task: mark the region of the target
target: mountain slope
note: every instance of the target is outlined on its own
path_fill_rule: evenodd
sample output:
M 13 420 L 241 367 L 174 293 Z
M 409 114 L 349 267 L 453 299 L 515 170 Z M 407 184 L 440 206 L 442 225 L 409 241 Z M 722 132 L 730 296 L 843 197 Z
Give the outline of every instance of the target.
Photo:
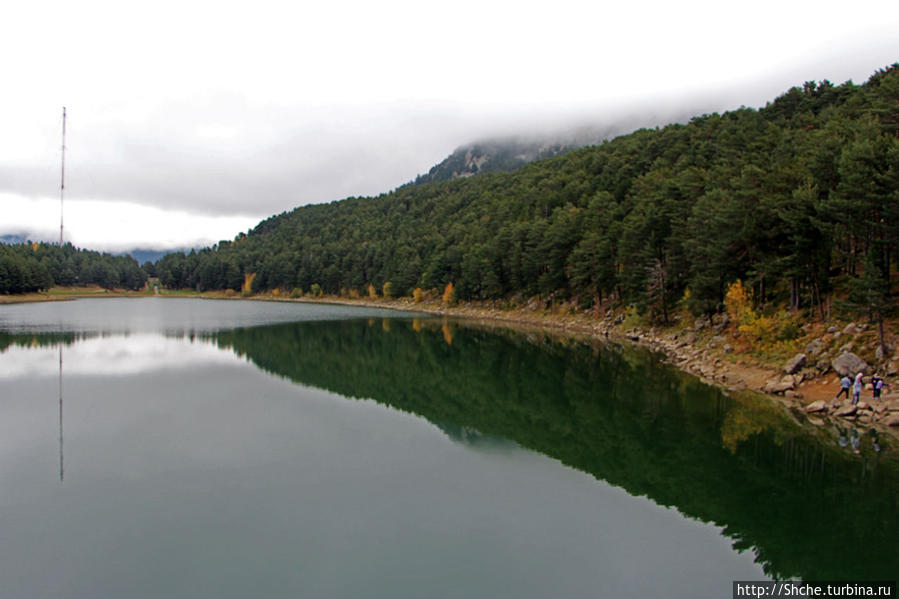
M 699 314 L 719 309 L 732 282 L 742 279 L 758 303 L 782 303 L 790 307 L 823 310 L 837 290 L 853 309 L 878 313 L 890 308 L 899 246 L 899 107 L 899 65 L 876 72 L 865 85 L 810 83 L 789 90 L 761 110 L 745 109 L 696 117 L 688 123 L 634 133 L 523 166 L 516 170 L 405 187 L 373 198 L 350 198 L 325 205 L 307 206 L 264 220 L 248 235 L 191 256 L 170 256 L 159 261 L 161 281 L 170 287 L 241 288 L 247 274 L 254 273 L 253 289 L 321 289 L 329 293 L 361 293 L 370 285 L 380 292 L 387 281 L 393 294 L 410 294 L 415 287 L 440 290 L 452 281 L 459 299 L 497 299 L 518 296 L 574 300 L 583 307 L 598 304 L 611 297 L 663 321 L 680 302 Z

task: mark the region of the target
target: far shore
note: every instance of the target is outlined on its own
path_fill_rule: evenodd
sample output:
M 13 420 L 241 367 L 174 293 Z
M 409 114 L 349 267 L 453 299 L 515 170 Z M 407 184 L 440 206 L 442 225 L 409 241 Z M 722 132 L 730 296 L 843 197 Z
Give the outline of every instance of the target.
M 0 295 L 0 304 L 70 300 L 84 298 L 133 297 L 190 297 L 212 299 L 237 299 L 292 302 L 325 303 L 393 309 L 420 313 L 464 318 L 519 328 L 536 328 L 546 331 L 556 331 L 567 336 L 576 336 L 638 344 L 663 353 L 668 361 L 684 371 L 728 392 L 752 391 L 757 392 L 782 403 L 789 408 L 804 411 L 811 404 L 820 400 L 832 406 L 839 384 L 839 377 L 832 371 L 800 381 L 790 391 L 775 393 L 764 393 L 765 384 L 784 378 L 783 358 L 750 356 L 731 353 L 719 339 L 728 333 L 720 327 L 697 331 L 685 321 L 664 329 L 639 327 L 610 312 L 599 315 L 592 312 L 574 311 L 568 306 L 547 307 L 536 302 L 527 306 L 510 308 L 494 302 L 464 302 L 448 305 L 437 299 L 427 299 L 417 302 L 410 298 L 352 298 L 328 296 L 295 298 L 270 293 L 245 296 L 234 292 L 209 292 L 154 290 L 133 291 L 107 290 L 97 287 L 64 287 L 20 296 Z M 883 372 L 894 386 L 883 396 L 880 407 L 895 407 L 894 416 L 899 416 L 899 372 Z M 899 425 L 887 426 L 887 418 L 873 415 L 871 422 L 858 422 L 857 426 L 869 427 L 899 438 Z M 870 404 L 871 390 L 862 393 L 862 400 Z M 809 328 L 819 332 L 824 325 L 810 322 Z M 885 410 L 880 416 L 889 416 L 891 412 Z

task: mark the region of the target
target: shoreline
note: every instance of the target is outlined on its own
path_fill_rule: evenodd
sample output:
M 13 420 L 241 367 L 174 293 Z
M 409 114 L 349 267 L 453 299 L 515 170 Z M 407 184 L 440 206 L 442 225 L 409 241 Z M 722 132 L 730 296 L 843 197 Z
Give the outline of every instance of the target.
M 838 402 L 833 399 L 839 389 L 838 376 L 831 370 L 819 374 L 808 368 L 797 374 L 786 374 L 782 366 L 762 362 L 756 358 L 734 350 L 726 341 L 735 335 L 726 323 L 713 323 L 699 320 L 692 326 L 681 323 L 665 329 L 634 326 L 619 314 L 607 313 L 604 317 L 564 307 L 549 308 L 533 303 L 525 307 L 507 308 L 492 302 L 460 303 L 450 306 L 433 299 L 416 302 L 411 298 L 390 299 L 378 298 L 307 297 L 293 298 L 272 294 L 245 296 L 231 292 L 147 292 L 110 291 L 97 288 L 57 289 L 47 293 L 37 293 L 24 296 L 0 296 L 0 305 L 6 304 L 111 297 L 183 297 L 332 304 L 382 308 L 495 323 L 505 326 L 535 328 L 544 331 L 555 331 L 567 336 L 580 336 L 595 340 L 607 340 L 638 345 L 663 354 L 667 363 L 727 393 L 749 391 L 803 413 L 812 424 L 825 424 L 828 420 L 838 424 L 867 427 L 899 439 L 899 379 L 896 372 L 884 373 L 897 384 L 876 403 L 871 401 L 872 391 L 864 389 L 860 404 L 853 410 L 848 401 Z M 862 333 L 867 327 L 853 325 Z M 897 355 L 890 362 L 894 371 Z M 836 332 L 831 336 L 838 339 L 842 335 Z
M 857 407 L 852 411 L 849 401 L 836 402 L 834 398 L 839 387 L 839 376 L 832 371 L 810 378 L 809 369 L 797 375 L 786 375 L 782 365 L 762 364 L 752 357 L 734 354 L 720 338 L 727 336 L 726 326 L 703 326 L 704 334 L 697 334 L 695 328 L 685 327 L 668 329 L 628 327 L 620 318 L 609 315 L 603 318 L 581 313 L 560 314 L 544 308 L 500 308 L 484 303 L 467 303 L 450 306 L 434 301 L 415 302 L 410 298 L 392 300 L 361 298 L 282 298 L 270 295 L 252 299 L 322 303 L 385 308 L 494 323 L 504 326 L 535 328 L 544 331 L 552 330 L 567 336 L 581 336 L 594 340 L 608 340 L 641 346 L 664 355 L 665 362 L 727 393 L 749 392 L 801 413 L 812 424 L 820 426 L 830 421 L 838 425 L 869 428 L 899 440 L 899 380 L 893 372 L 890 376 L 897 386 L 874 404 L 871 389 L 865 389 Z M 789 384 L 782 383 L 789 377 Z

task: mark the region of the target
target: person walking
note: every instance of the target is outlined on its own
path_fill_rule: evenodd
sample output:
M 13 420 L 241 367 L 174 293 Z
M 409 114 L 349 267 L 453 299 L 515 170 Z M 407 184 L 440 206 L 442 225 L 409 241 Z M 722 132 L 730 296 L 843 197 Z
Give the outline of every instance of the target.
M 881 399 L 881 395 L 882 391 L 885 386 L 889 386 L 879 374 L 880 373 L 876 373 L 872 378 L 873 398 L 875 400 Z
M 840 391 L 836 395 L 835 399 L 839 399 L 841 395 L 845 394 L 846 399 L 849 399 L 849 390 L 852 385 L 852 381 L 848 375 L 844 375 L 840 381 L 841 387 Z
M 862 374 L 861 372 L 856 375 L 854 386 L 853 384 L 853 394 L 851 403 L 856 405 L 859 401 L 862 388 Z

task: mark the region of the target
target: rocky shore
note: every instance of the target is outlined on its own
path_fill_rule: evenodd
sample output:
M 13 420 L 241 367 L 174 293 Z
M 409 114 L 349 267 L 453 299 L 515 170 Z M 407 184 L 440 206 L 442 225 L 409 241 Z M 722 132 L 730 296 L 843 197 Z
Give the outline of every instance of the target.
M 823 424 L 828 421 L 866 426 L 899 438 L 899 355 L 884 356 L 871 345 L 876 333 L 865 324 L 848 323 L 841 326 L 812 324 L 806 326 L 803 350 L 779 363 L 752 355 L 738 345 L 739 334 L 724 314 L 713 319 L 699 318 L 688 324 L 681 323 L 666 329 L 629 326 L 624 314 L 608 313 L 601 317 L 568 309 L 553 309 L 537 304 L 510 309 L 486 303 L 470 303 L 446 306 L 438 302 L 414 303 L 410 300 L 326 300 L 357 305 L 361 304 L 550 329 L 592 337 L 631 342 L 661 353 L 676 367 L 728 392 L 750 391 L 761 393 L 807 414 L 812 424 Z M 835 399 L 841 375 L 862 372 L 865 385 L 861 401 L 856 405 Z M 879 400 L 872 400 L 871 377 L 877 372 L 893 385 Z M 854 351 L 871 358 L 872 365 Z
M 672 364 L 713 384 L 731 391 L 752 390 L 777 398 L 804 411 L 813 423 L 829 419 L 867 426 L 899 436 L 899 381 L 897 381 L 899 356 L 882 356 L 874 349 L 877 366 L 873 366 L 852 351 L 864 342 L 868 326 L 850 323 L 842 328 L 831 326 L 822 334 L 812 338 L 801 352 L 788 359 L 779 367 L 746 360 L 738 355 L 729 340 L 732 333 L 725 318 L 717 322 L 698 322 L 693 328 L 676 332 L 632 329 L 624 332 L 628 339 L 664 353 Z M 862 372 L 864 387 L 860 401 L 855 405 L 848 399 L 836 399 L 842 375 L 853 377 Z M 873 399 L 872 377 L 877 372 L 891 384 L 879 399 Z

